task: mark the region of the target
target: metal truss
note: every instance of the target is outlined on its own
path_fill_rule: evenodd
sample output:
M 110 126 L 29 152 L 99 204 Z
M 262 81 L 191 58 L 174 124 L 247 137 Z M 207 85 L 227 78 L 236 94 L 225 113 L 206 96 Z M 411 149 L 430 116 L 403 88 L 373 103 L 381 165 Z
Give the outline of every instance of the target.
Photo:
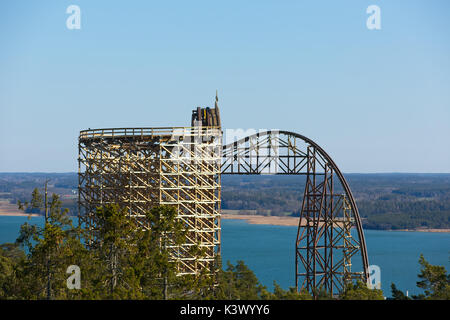
M 271 130 L 254 134 L 228 144 L 223 147 L 222 174 L 263 174 L 306 175 L 306 181 L 299 222 L 296 244 L 296 286 L 298 290 L 305 288 L 316 297 L 320 290 L 332 294 L 336 294 L 342 290 L 347 282 L 357 278 L 367 282 L 368 276 L 368 258 L 362 226 L 357 207 L 346 180 L 336 165 L 326 152 L 311 140 L 303 136 L 292 132 Z M 358 254 L 362 261 L 362 269 L 353 272 L 351 268 L 351 257 Z M 351 233 L 352 228 L 356 229 L 358 235 L 354 238 Z
M 215 260 L 220 251 L 220 153 L 222 144 L 220 129 L 212 127 L 172 128 L 121 128 L 88 130 L 79 132 L 79 214 L 80 222 L 93 231 L 91 241 L 95 241 L 95 213 L 98 206 L 114 203 L 127 210 L 129 217 L 134 219 L 144 228 L 148 227 L 144 214 L 156 205 L 169 205 L 175 207 L 187 233 L 186 243 L 180 246 L 168 245 L 172 260 L 177 262 L 178 275 L 196 274 L 205 269 L 212 273 Z M 201 254 L 192 252 L 193 245 L 199 246 Z

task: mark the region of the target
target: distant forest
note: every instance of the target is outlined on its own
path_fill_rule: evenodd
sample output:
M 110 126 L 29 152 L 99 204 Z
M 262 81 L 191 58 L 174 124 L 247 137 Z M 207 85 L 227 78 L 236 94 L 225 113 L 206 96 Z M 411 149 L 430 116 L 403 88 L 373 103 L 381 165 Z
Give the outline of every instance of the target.
M 389 230 L 402 229 L 433 228 L 439 229 L 450 228 L 450 174 L 344 174 L 356 200 L 362 219 L 364 228 Z M 282 215 L 299 216 L 305 181 L 305 177 L 301 176 L 222 176 L 222 208 L 226 210 L 236 210 L 240 213 L 278 216 Z
M 428 228 L 450 228 L 450 174 L 344 174 L 356 200 L 363 222 L 363 227 L 369 229 L 381 229 L 386 230 Z M 222 209 L 233 213 L 283 216 L 299 216 L 305 181 L 305 176 L 273 176 L 269 175 L 255 176 L 232 176 L 222 175 Z M 69 208 L 71 214 L 76 214 L 76 194 L 78 179 L 76 173 L 0 173 L 0 200 L 7 200 L 16 204 L 17 200 L 27 201 L 33 188 L 37 187 L 41 189 L 46 178 L 51 179 L 48 192 L 60 194 L 63 206 Z

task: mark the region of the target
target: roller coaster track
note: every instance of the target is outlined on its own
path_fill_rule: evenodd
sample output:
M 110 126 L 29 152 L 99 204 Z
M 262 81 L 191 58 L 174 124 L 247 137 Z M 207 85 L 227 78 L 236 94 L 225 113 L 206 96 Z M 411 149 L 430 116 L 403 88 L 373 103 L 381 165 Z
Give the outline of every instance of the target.
M 186 228 L 186 243 L 181 245 L 169 244 L 170 255 L 177 263 L 177 275 L 197 275 L 204 271 L 211 274 L 217 271 L 216 258 L 220 255 L 221 235 L 220 219 L 221 213 L 221 175 L 255 175 L 268 174 L 305 176 L 305 185 L 301 205 L 295 248 L 295 281 L 297 290 L 307 290 L 316 297 L 323 291 L 335 296 L 345 288 L 346 284 L 356 279 L 367 282 L 369 265 L 365 240 L 357 205 L 346 180 L 334 161 L 318 144 L 306 137 L 293 132 L 275 130 L 253 133 L 224 144 L 217 95 L 214 108 L 197 108 L 192 111 L 191 127 L 89 129 L 81 131 L 78 142 L 78 161 L 79 169 L 78 204 L 80 224 L 85 224 L 91 231 L 91 242 L 95 241 L 96 208 L 113 202 L 125 208 L 129 217 L 135 219 L 140 227 L 149 228 L 146 213 L 156 205 L 168 205 L 176 208 L 178 217 Z M 352 257 L 360 255 L 361 267 L 352 266 Z M 191 248 L 198 245 L 202 248 L 203 256 L 198 256 Z M 226 130 L 225 139 L 229 138 Z
M 221 173 L 233 175 L 273 174 L 284 175 L 306 175 L 306 181 L 296 241 L 296 284 L 297 290 L 306 289 L 316 296 L 320 290 L 324 290 L 330 294 L 335 294 L 344 289 L 346 283 L 355 279 L 367 281 L 369 265 L 366 246 L 362 225 L 357 206 L 349 186 L 344 176 L 330 156 L 316 143 L 307 137 L 293 132 L 272 130 L 253 134 L 223 146 Z M 362 270 L 351 270 L 351 257 L 357 254 L 361 256 Z M 350 228 L 355 228 L 357 232 L 357 237 L 352 237 Z M 333 177 L 337 177 L 339 184 L 335 185 Z

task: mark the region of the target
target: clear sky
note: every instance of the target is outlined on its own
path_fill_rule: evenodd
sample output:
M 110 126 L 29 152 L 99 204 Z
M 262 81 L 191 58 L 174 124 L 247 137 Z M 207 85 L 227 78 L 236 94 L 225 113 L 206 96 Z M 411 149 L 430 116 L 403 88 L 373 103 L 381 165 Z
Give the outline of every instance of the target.
M 190 126 L 191 110 L 197 106 L 213 106 L 215 91 L 219 90 L 222 124 L 224 128 L 284 129 L 306 135 L 324 148 L 344 172 L 450 172 L 450 1 L 350 0 L 266 1 L 260 0 L 230 1 L 129 1 L 71 0 L 37 1 L 1 0 L 0 5 L 0 172 L 23 171 L 65 172 L 77 170 L 77 140 L 79 131 L 88 128 L 117 127 Z M 366 8 L 374 3 L 381 9 L 381 30 L 368 30 Z M 73 3 L 81 8 L 81 29 L 68 29 L 66 8 Z

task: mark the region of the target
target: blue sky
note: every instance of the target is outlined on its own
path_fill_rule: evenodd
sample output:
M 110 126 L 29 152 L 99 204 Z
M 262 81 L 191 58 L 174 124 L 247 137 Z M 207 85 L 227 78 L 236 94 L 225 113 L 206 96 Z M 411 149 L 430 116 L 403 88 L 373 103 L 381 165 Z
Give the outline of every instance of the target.
M 219 92 L 223 128 L 274 128 L 294 131 L 307 136 L 323 147 L 344 172 L 450 172 L 450 1 L 421 1 L 380 0 L 304 1 L 82 1 L 78 0 L 32 1 L 0 1 L 0 171 L 34 171 L 61 172 L 77 170 L 77 140 L 79 131 L 88 128 L 119 127 L 186 126 L 190 124 L 191 110 L 197 106 L 213 106 L 216 88 Z M 81 8 L 81 30 L 68 30 L 66 8 L 73 3 Z M 381 8 L 381 30 L 368 30 L 366 8 L 373 3 Z

